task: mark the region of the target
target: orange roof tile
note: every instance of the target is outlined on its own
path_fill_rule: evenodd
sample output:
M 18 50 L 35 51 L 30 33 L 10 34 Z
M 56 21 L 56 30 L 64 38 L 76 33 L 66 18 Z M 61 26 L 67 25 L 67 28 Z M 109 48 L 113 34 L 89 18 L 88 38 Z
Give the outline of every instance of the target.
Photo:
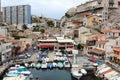
M 92 36 L 87 39 L 92 40 L 97 40 L 102 37 L 107 35 L 105 34 L 98 34 L 93 36 Z
M 106 74 L 112 72 L 114 70 L 110 69 L 106 71 L 101 74 Z
M 105 32 L 111 32 L 111 30 L 105 29 L 101 31 Z
M 109 41 L 107 40 L 101 40 L 96 43 L 103 44 L 107 42 Z
M 114 47 L 113 50 L 116 51 L 120 52 L 120 47 Z
M 6 38 L 0 35 L 0 40 L 4 40 Z
M 120 30 L 111 30 L 111 32 L 118 33 L 120 33 Z
M 106 51 L 99 49 L 95 48 L 90 50 L 88 51 L 90 52 L 100 53 L 99 52 L 101 53 Z
M 106 34 L 97 34 L 96 37 L 101 37 L 106 36 Z

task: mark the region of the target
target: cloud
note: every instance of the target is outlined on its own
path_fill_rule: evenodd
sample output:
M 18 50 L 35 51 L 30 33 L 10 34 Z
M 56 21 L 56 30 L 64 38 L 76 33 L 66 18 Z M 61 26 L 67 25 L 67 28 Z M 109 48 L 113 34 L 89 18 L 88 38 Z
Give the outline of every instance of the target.
M 6 6 L 17 5 L 30 4 L 32 9 L 32 14 L 39 15 L 40 16 L 42 14 L 46 16 L 47 17 L 57 18 L 61 18 L 64 14 L 69 8 L 74 7 L 88 0 L 83 0 L 85 1 L 81 0 L 2 0 L 2 6 Z

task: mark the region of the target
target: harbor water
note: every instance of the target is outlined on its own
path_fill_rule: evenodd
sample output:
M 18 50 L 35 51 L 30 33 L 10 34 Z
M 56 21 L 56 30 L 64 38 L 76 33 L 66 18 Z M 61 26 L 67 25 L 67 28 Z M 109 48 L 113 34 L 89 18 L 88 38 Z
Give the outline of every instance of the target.
M 32 73 L 34 77 L 35 78 L 31 80 L 76 80 L 78 79 L 74 78 L 70 72 L 70 69 L 59 69 L 57 68 L 49 70 L 51 69 L 44 69 L 46 70 L 40 69 L 39 70 L 35 68 L 29 68 L 28 71 L 29 69 Z M 86 71 L 88 72 L 87 75 L 81 77 L 80 80 L 102 80 L 97 78 L 97 76 L 96 78 L 93 71 L 91 69 L 90 71 Z M 6 74 L 3 74 L 3 76 L 0 76 L 0 80 L 3 80 L 4 75 Z M 36 79 L 37 78 L 39 79 Z
M 64 69 L 57 69 L 59 68 L 55 69 L 49 70 L 51 69 L 44 70 L 40 70 L 42 69 L 38 70 L 34 68 L 30 68 L 29 70 L 33 73 L 34 79 L 35 80 L 37 80 L 36 78 L 38 78 L 38 80 L 78 80 L 75 78 L 74 78 L 70 72 L 70 69 L 66 69 L 68 70 Z M 80 78 L 82 79 L 79 80 L 99 80 L 96 76 L 95 78 L 94 72 L 90 70 L 89 72 L 88 70 L 88 74 Z

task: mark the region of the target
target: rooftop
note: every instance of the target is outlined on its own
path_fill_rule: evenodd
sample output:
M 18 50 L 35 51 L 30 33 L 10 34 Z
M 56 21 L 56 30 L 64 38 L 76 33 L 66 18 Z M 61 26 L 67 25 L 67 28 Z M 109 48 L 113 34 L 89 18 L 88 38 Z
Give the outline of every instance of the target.
M 109 41 L 107 40 L 101 40 L 96 43 L 101 44 L 103 44 Z
M 102 37 L 106 36 L 106 34 L 98 34 L 91 36 L 87 39 L 92 40 L 96 40 Z
M 42 41 L 45 42 L 43 41 L 49 42 L 49 41 L 53 42 L 58 40 L 54 39 L 40 39 L 37 41 Z
M 100 53 L 104 53 L 106 51 L 99 49 L 95 48 L 90 50 L 89 51 L 89 52 Z
M 120 52 L 120 47 L 114 47 L 114 50 Z

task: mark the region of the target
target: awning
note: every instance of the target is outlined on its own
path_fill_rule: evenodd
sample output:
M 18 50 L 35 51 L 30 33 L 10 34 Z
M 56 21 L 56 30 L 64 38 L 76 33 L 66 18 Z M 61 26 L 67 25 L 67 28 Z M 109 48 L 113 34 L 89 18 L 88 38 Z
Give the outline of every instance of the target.
M 39 48 L 53 48 L 55 46 L 53 45 L 40 45 Z
M 106 52 L 105 51 L 100 49 L 94 48 L 95 49 L 91 49 L 87 52 L 92 53 L 102 54 Z

